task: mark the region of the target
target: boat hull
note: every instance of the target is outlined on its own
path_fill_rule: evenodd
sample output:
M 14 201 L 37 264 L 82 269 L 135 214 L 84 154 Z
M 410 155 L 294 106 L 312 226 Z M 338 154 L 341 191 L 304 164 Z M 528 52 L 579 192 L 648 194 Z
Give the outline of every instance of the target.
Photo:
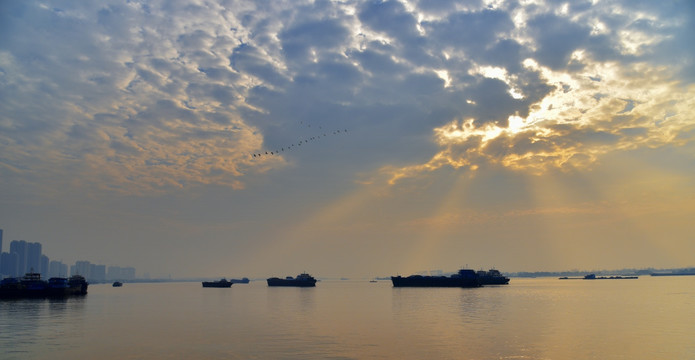
M 481 285 L 506 285 L 509 283 L 510 279 L 505 277 L 481 277 L 479 281 L 480 281 Z
M 231 287 L 233 283 L 232 282 L 224 281 L 226 282 L 219 281 L 215 281 L 213 282 L 202 282 L 202 286 L 205 288 L 229 288 Z
M 289 276 L 283 279 L 276 277 L 272 277 L 267 279 L 268 286 L 275 287 L 315 287 L 317 280 L 312 276 L 307 273 L 302 273 L 293 278 L 294 277 Z
M 80 276 L 74 276 L 69 279 L 61 278 L 53 278 L 48 281 L 41 280 L 36 274 L 32 274 L 36 276 L 29 281 L 25 279 L 13 281 L 7 281 L 10 279 L 5 279 L 0 286 L 0 299 L 44 298 L 60 298 L 72 296 L 82 296 L 87 294 L 88 284 L 84 278 Z
M 267 281 L 268 286 L 277 287 L 315 287 L 316 283 L 316 279 L 299 280 L 295 279 L 287 280 L 289 279 L 272 278 L 268 278 Z
M 398 276 L 391 276 L 392 283 L 394 287 L 461 287 L 466 288 L 479 287 L 480 285 L 479 281 L 475 279 L 456 278 L 440 276 L 421 276 L 415 275 L 413 276 L 404 277 Z
M 481 285 L 478 275 L 473 270 L 467 269 L 460 269 L 457 274 L 448 277 L 444 276 L 434 276 L 412 275 L 407 277 L 397 276 L 392 276 L 391 279 L 394 287 L 456 287 L 467 288 L 480 287 Z

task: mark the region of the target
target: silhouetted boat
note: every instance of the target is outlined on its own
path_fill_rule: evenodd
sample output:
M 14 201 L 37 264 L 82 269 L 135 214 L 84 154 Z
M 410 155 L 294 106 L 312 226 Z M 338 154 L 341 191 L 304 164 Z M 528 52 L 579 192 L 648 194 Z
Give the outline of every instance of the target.
M 56 297 L 63 297 L 75 295 L 84 295 L 87 293 L 88 283 L 81 275 L 75 275 L 69 278 L 54 277 L 49 279 L 48 281 L 42 280 L 40 274 L 31 272 L 20 278 L 6 278 L 0 281 L 0 298 L 6 299 L 9 298 L 33 298 Z
M 283 279 L 275 277 L 268 278 L 267 281 L 268 286 L 275 286 L 298 287 L 314 287 L 317 281 L 314 277 L 306 273 L 298 274 L 295 278 L 289 276 Z
M 229 281 L 232 283 L 238 283 L 247 284 L 251 281 L 247 278 L 245 277 L 241 279 L 230 279 Z
M 587 280 L 614 279 L 638 279 L 638 276 L 619 276 L 621 275 L 613 276 L 600 276 L 598 277 L 594 274 L 589 274 L 583 277 L 583 279 Z
M 468 269 L 461 269 L 455 274 L 448 277 L 444 276 L 434 276 L 412 275 L 407 277 L 397 276 L 392 276 L 391 279 L 394 287 L 473 287 L 477 287 L 481 286 L 478 275 L 474 270 Z
M 118 281 L 116 281 L 111 285 L 114 287 L 122 287 L 123 283 Z
M 203 287 L 220 288 L 228 288 L 232 286 L 233 282 L 229 281 L 224 278 L 220 279 L 222 280 L 216 281 L 203 281 L 202 284 Z
M 478 278 L 481 285 L 504 285 L 509 283 L 510 279 L 502 275 L 497 269 L 491 269 L 488 271 L 481 270 L 477 272 Z

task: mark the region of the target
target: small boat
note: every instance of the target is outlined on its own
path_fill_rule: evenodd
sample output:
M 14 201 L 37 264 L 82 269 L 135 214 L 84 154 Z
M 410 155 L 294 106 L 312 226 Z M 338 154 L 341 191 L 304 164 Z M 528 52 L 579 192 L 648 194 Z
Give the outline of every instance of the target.
M 268 277 L 267 282 L 268 286 L 274 286 L 297 287 L 315 287 L 317 280 L 309 274 L 305 273 L 301 273 L 294 278 L 289 276 L 283 279 L 275 277 L 269 278 Z
M 114 287 L 120 287 L 124 284 L 122 282 L 116 281 L 111 285 Z
M 220 279 L 222 280 L 216 281 L 203 281 L 202 284 L 203 287 L 216 288 L 229 288 L 232 286 L 233 282 L 229 281 L 224 278 Z

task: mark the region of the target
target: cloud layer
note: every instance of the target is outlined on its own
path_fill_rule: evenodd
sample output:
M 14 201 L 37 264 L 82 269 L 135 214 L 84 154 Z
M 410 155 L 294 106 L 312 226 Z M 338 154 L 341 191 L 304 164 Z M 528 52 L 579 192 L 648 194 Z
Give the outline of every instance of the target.
M 538 173 L 551 168 L 586 168 L 607 152 L 693 142 L 693 48 L 685 45 L 693 29 L 692 6 L 683 1 L 657 5 L 652 2 L 578 2 L 530 1 L 514 2 L 378 1 L 318 2 L 182 1 L 113 1 L 90 3 L 28 1 L 4 3 L 0 45 L 0 147 L 0 166 L 4 178 L 39 184 L 49 179 L 129 193 L 140 193 L 207 184 L 224 184 L 240 190 L 250 176 L 295 161 L 283 149 L 340 130 L 352 130 L 355 156 L 388 149 L 391 156 L 365 161 L 364 171 L 377 166 L 391 183 L 447 166 L 471 170 L 492 164 Z M 429 160 L 411 156 L 418 151 L 430 151 Z M 382 144 L 400 139 L 408 142 L 390 147 Z M 278 151 L 279 156 L 251 156 Z

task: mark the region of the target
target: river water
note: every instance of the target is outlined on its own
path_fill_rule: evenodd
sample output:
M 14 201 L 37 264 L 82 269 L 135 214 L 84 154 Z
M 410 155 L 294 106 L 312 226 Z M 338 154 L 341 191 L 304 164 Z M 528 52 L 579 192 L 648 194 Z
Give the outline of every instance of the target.
M 127 283 L 119 289 L 106 284 L 90 285 L 87 297 L 62 300 L 24 300 L 0 301 L 0 359 L 695 359 L 695 276 L 673 277 L 645 277 L 634 280 L 559 280 L 555 278 L 512 279 L 509 285 L 469 289 L 447 288 L 392 288 L 390 281 L 320 281 L 315 288 L 268 288 L 263 280 L 234 285 L 228 289 L 203 288 L 199 283 Z

